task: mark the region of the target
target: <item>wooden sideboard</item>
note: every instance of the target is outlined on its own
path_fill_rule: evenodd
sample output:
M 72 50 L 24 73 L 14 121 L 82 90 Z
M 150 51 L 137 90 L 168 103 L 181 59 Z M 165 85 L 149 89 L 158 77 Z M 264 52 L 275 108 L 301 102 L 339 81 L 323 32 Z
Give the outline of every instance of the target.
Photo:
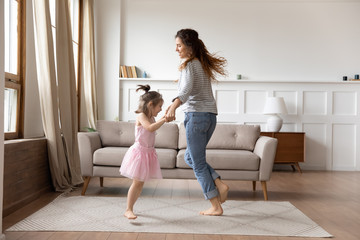
M 279 164 L 290 164 L 294 171 L 295 169 L 295 165 L 298 170 L 301 174 L 301 169 L 298 162 L 304 162 L 305 158 L 305 132 L 261 132 L 261 136 L 267 136 L 272 137 L 278 139 L 278 143 L 277 150 L 275 158 L 274 163 Z

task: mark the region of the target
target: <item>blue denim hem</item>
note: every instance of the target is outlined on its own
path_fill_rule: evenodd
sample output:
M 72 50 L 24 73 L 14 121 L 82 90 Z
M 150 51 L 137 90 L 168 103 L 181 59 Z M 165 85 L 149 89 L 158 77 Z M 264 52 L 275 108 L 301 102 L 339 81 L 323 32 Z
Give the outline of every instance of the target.
M 214 181 L 218 178 L 221 178 L 219 174 L 218 173 L 214 171 L 215 172 L 211 172 L 213 173 L 211 174 Z
M 205 193 L 204 192 L 205 199 L 208 200 L 212 199 L 213 198 L 218 196 L 219 194 L 217 189 L 215 189 L 209 192 Z

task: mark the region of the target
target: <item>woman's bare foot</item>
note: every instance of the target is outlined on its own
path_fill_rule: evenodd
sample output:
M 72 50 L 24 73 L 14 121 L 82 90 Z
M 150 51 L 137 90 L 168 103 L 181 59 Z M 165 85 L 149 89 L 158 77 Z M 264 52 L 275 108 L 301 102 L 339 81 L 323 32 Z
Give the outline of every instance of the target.
M 229 186 L 224 183 L 220 178 L 218 178 L 215 180 L 215 184 L 218 190 L 220 197 L 220 202 L 223 203 L 227 200 L 228 193 L 229 189 Z
M 206 210 L 200 212 L 201 215 L 215 216 L 219 216 L 223 214 L 223 210 L 222 208 L 219 200 L 218 197 L 213 197 L 215 198 L 210 199 L 210 201 L 212 205 L 212 207 Z
M 220 209 L 216 209 L 212 207 L 210 209 L 206 210 L 200 212 L 201 215 L 214 216 L 219 216 L 223 214 L 223 210 L 220 206 Z
M 124 213 L 125 218 L 126 216 L 127 218 L 132 220 L 137 218 L 137 216 L 132 212 L 134 211 L 128 210 Z

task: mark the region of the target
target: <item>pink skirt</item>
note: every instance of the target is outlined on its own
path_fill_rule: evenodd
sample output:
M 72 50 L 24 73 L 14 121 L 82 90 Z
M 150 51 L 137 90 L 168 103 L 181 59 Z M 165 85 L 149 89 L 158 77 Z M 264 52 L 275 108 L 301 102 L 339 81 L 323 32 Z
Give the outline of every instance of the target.
M 151 179 L 162 179 L 162 176 L 155 148 L 148 148 L 144 147 L 137 143 L 136 143 L 130 147 L 126 153 L 122 162 L 120 169 L 120 174 L 126 177 L 140 181 L 145 181 Z

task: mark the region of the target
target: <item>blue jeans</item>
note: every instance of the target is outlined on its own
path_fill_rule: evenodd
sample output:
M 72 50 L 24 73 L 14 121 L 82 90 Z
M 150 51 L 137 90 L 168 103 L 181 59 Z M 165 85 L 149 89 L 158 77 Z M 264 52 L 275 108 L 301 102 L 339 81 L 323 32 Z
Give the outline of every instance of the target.
M 202 188 L 204 195 L 207 200 L 218 196 L 218 192 L 215 185 L 214 180 L 219 177 L 220 177 L 210 165 L 206 161 L 206 147 L 215 129 L 216 125 L 216 115 L 212 113 L 202 112 L 186 112 L 185 115 L 184 125 L 186 130 L 187 147 L 184 158 L 186 163 L 193 169 L 196 177 Z

